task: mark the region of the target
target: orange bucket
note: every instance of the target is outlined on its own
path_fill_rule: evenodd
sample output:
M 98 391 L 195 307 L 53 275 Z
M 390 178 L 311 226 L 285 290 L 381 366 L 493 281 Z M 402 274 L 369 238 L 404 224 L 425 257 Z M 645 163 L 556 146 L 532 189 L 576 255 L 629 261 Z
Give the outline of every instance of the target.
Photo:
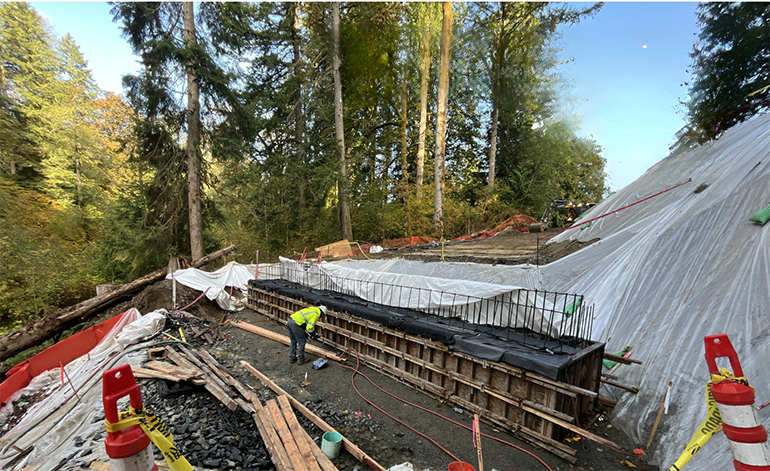
M 465 462 L 459 461 L 451 463 L 450 463 L 448 467 L 448 471 L 475 471 L 475 468 L 470 464 Z

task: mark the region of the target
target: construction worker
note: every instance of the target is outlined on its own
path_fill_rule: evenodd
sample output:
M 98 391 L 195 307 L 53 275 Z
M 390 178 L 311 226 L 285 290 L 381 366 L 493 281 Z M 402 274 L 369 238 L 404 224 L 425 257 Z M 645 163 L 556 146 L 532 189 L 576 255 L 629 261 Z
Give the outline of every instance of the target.
M 321 336 L 315 332 L 315 325 L 323 314 L 325 317 L 327 311 L 326 307 L 322 305 L 317 307 L 311 306 L 298 311 L 291 315 L 287 322 L 287 326 L 289 333 L 290 340 L 289 363 L 305 364 L 311 360 L 304 358 L 304 353 L 307 336 L 317 339 Z

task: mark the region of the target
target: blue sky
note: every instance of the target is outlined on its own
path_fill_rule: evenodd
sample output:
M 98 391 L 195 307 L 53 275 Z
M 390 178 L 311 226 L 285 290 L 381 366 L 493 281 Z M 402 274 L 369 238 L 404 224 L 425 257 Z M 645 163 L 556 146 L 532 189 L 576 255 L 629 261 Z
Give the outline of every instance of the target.
M 575 111 L 581 115 L 583 134 L 593 136 L 604 149 L 610 186 L 615 190 L 622 188 L 640 176 L 655 163 L 668 155 L 668 146 L 677 131 L 685 124 L 678 99 L 686 99 L 687 89 L 679 85 L 689 80 L 689 54 L 696 39 L 696 3 L 608 2 L 595 16 L 563 30 L 562 55 L 575 61 L 561 67 L 564 77 L 571 80 L 571 93 L 576 99 Z M 586 7 L 591 3 L 575 3 L 572 5 Z
M 686 88 L 679 85 L 688 80 L 689 53 L 696 38 L 696 3 L 609 2 L 591 19 L 583 20 L 577 25 L 562 29 L 562 57 L 575 59 L 561 68 L 561 73 L 570 83 L 570 94 L 573 98 L 572 105 L 581 118 L 583 135 L 592 136 L 604 149 L 610 186 L 614 190 L 624 187 L 643 174 L 648 168 L 668 155 L 668 146 L 675 134 L 684 124 L 678 99 L 686 97 Z M 138 71 L 139 65 L 109 12 L 111 8 L 106 3 L 60 2 L 32 2 L 33 6 L 50 22 L 59 36 L 69 32 L 80 47 L 99 87 L 121 94 L 121 75 Z M 572 3 L 577 7 L 586 7 L 591 3 Z

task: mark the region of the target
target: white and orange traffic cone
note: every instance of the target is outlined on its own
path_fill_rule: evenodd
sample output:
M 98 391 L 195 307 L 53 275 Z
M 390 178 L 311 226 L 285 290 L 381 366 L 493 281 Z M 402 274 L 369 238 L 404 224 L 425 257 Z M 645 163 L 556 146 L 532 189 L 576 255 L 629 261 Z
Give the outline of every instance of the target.
M 105 441 L 105 447 L 112 469 L 116 471 L 157 471 L 158 467 L 155 463 L 150 439 L 139 425 L 131 425 L 116 431 L 108 431 Z M 130 365 L 125 364 L 109 370 L 103 373 L 103 400 L 106 424 L 117 424 L 121 418 L 116 405 L 119 399 L 128 395 L 131 407 L 138 411 L 142 411 L 143 407 L 140 389 L 132 373 Z
M 726 334 L 709 335 L 704 338 L 707 364 L 711 375 L 721 375 L 720 371 L 716 364 L 716 359 L 723 357 L 729 358 L 735 378 L 726 378 L 712 385 L 711 391 L 721 417 L 723 430 L 728 440 L 734 459 L 733 463 L 736 471 L 770 471 L 770 449 L 767 444 L 768 434 L 764 426 L 760 425 L 753 405 L 755 401 L 755 391 L 744 377 L 738 357 Z

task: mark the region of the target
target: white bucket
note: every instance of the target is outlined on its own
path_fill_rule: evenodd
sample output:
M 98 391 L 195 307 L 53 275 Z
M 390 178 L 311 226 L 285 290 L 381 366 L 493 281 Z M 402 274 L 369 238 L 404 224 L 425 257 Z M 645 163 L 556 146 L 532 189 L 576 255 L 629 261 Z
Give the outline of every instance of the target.
M 342 444 L 342 435 L 337 432 L 326 432 L 322 437 L 321 449 L 328 458 L 333 459 L 339 456 Z

